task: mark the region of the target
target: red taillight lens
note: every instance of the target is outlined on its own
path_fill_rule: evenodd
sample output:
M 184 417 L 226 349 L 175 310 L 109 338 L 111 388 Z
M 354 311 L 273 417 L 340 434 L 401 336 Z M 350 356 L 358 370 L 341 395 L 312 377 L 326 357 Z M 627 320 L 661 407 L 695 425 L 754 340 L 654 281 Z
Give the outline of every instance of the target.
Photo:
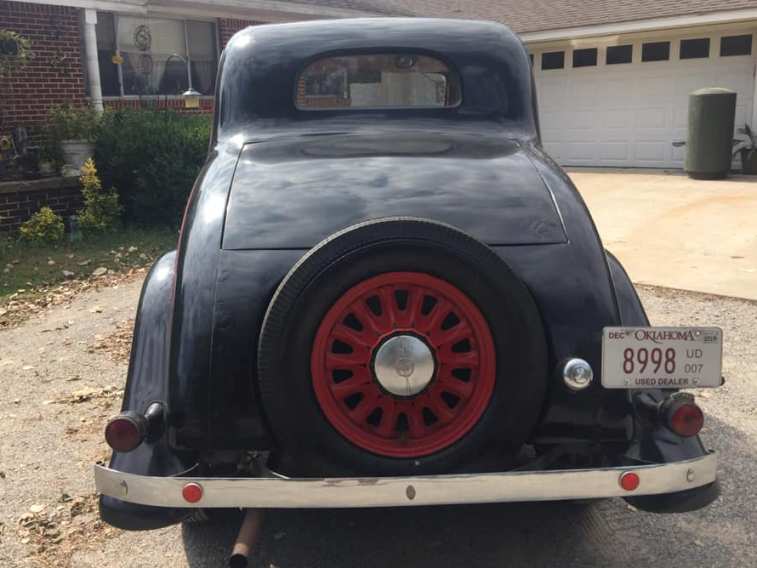
M 640 484 L 640 479 L 639 475 L 634 472 L 626 472 L 621 475 L 619 479 L 619 483 L 622 488 L 627 491 L 632 491 L 638 488 Z
M 201 485 L 194 482 L 190 482 L 183 486 L 182 491 L 182 495 L 185 500 L 190 503 L 195 503 L 199 501 L 202 497 L 203 493 L 203 489 Z
M 105 429 L 105 439 L 109 446 L 114 450 L 120 452 L 128 452 L 133 450 L 140 445 L 144 438 L 144 426 L 136 419 L 130 416 L 123 415 L 119 415 L 108 422 Z
M 683 437 L 691 437 L 697 435 L 703 427 L 704 417 L 702 410 L 693 402 L 689 402 L 677 405 L 670 409 L 668 416 L 668 427 L 675 433 Z

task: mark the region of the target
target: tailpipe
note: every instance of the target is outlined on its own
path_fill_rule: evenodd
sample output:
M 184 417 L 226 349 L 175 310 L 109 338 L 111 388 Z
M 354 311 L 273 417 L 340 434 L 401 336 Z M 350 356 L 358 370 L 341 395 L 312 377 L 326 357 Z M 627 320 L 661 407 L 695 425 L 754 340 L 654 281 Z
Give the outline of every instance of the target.
M 258 539 L 263 517 L 263 509 L 247 509 L 232 551 L 228 564 L 229 568 L 247 568 L 248 564 L 249 558 L 253 553 Z

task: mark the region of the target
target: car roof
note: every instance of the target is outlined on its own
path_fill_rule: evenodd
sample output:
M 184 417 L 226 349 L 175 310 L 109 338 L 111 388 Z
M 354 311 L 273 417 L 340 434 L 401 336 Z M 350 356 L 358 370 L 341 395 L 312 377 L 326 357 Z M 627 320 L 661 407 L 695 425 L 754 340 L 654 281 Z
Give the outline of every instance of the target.
M 519 38 L 504 25 L 492 22 L 463 20 L 412 18 L 359 18 L 251 26 L 235 34 L 224 51 L 219 72 L 217 126 L 222 135 L 234 132 L 253 122 L 274 122 L 279 126 L 281 120 L 315 121 L 314 113 L 319 121 L 342 117 L 352 111 L 343 109 L 325 112 L 297 111 L 294 101 L 296 79 L 307 64 L 320 57 L 350 53 L 410 52 L 423 53 L 442 59 L 460 74 L 463 91 L 463 103 L 455 109 L 432 109 L 377 112 L 375 118 L 401 114 L 457 120 L 484 120 L 505 122 L 520 132 L 518 137 L 534 137 L 536 132 L 530 63 L 527 52 Z M 370 121 L 371 113 L 363 110 L 360 115 Z

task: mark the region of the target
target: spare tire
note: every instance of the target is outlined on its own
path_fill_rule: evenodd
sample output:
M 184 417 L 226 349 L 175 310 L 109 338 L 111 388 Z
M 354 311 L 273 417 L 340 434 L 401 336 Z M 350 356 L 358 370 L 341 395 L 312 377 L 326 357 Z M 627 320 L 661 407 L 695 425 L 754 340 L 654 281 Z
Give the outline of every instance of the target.
M 339 232 L 314 247 L 287 274 L 273 296 L 264 319 L 258 347 L 258 381 L 264 410 L 276 441 L 275 466 L 287 475 L 310 476 L 359 474 L 368 475 L 396 475 L 460 471 L 488 452 L 513 453 L 525 442 L 539 418 L 547 385 L 547 348 L 539 311 L 527 288 L 496 253 L 481 242 L 451 226 L 423 219 L 387 218 L 358 224 Z

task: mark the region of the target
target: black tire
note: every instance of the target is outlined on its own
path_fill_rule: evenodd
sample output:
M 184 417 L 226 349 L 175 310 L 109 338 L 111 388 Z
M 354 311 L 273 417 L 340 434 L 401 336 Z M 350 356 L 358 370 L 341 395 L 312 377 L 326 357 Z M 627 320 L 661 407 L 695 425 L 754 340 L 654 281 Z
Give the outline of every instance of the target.
M 448 225 L 421 219 L 387 218 L 358 224 L 329 237 L 311 250 L 292 268 L 275 292 L 263 322 L 258 349 L 258 379 L 264 409 L 277 444 L 274 458 L 276 466 L 288 475 L 309 476 L 358 474 L 395 475 L 464 471 L 480 457 L 494 452 L 508 456 L 514 454 L 528 437 L 540 416 L 547 386 L 547 349 L 541 318 L 530 292 L 496 253 L 476 239 Z M 330 425 L 318 404 L 311 384 L 310 363 L 311 344 L 324 314 L 345 291 L 369 277 L 392 271 L 424 272 L 453 284 L 478 306 L 490 327 L 496 351 L 496 384 L 489 404 L 476 425 L 460 440 L 435 454 L 409 459 L 378 456 L 350 443 Z

